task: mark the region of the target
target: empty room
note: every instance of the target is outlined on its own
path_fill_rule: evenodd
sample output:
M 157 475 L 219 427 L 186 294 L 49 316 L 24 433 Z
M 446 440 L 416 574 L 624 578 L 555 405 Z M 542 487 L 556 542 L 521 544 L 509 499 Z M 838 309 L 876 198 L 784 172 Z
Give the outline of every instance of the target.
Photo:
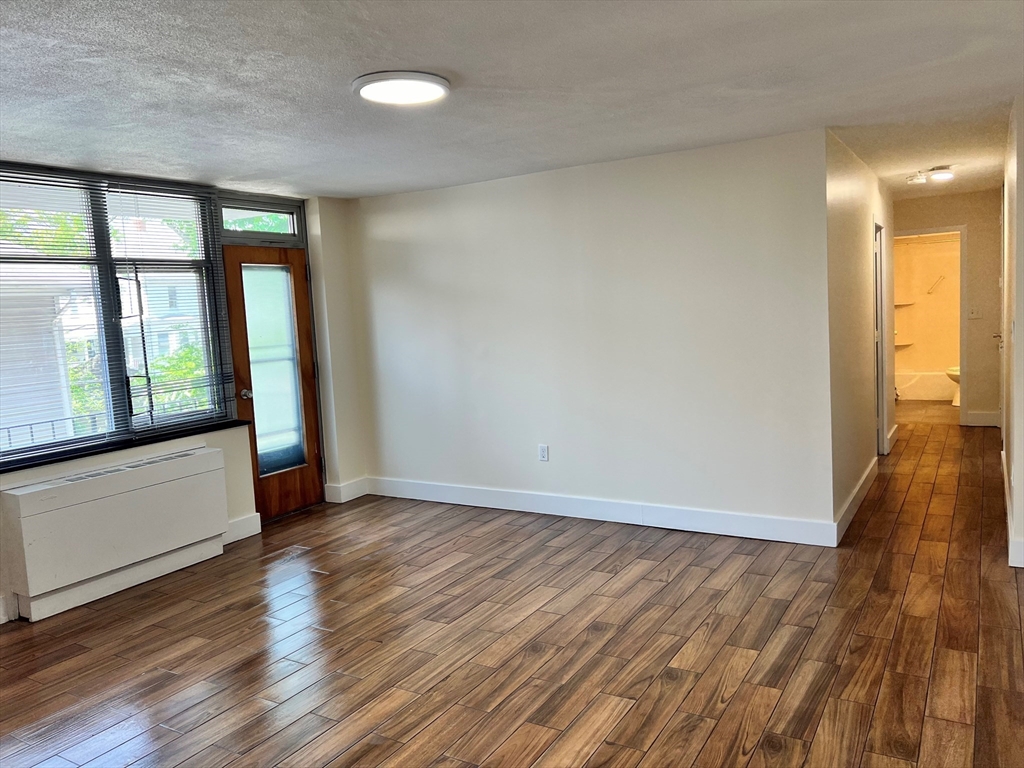
M 5 768 L 340 768 L 1017 768 L 1024 756 L 1024 346 L 1014 327 L 1024 312 L 1024 0 L 3 0 L 0 4 L 0 764 Z

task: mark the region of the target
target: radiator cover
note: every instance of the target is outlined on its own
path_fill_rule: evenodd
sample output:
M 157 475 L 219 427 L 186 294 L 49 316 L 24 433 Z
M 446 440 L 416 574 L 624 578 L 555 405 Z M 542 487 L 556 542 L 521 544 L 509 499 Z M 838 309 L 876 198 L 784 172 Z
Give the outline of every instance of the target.
M 11 589 L 17 596 L 19 613 L 36 620 L 221 553 L 221 536 L 227 529 L 227 504 L 223 456 L 221 449 L 201 448 L 134 460 L 116 466 L 97 468 L 50 481 L 3 491 L 4 531 L 3 549 Z

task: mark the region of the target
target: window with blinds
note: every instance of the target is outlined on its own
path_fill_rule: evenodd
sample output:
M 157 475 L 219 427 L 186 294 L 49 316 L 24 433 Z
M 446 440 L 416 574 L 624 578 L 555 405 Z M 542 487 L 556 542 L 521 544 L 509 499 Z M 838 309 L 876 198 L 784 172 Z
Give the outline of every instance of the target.
M 216 202 L 211 192 L 165 185 L 135 184 L 113 179 L 51 175 L 0 165 L 0 469 L 55 455 L 71 455 L 107 442 L 125 442 L 206 421 L 229 418 L 230 371 L 217 233 Z

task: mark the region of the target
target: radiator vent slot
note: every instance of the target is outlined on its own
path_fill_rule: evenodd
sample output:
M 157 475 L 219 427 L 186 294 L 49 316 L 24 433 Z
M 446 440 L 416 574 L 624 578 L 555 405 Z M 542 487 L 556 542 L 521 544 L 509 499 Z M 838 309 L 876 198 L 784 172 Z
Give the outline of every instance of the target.
M 149 459 L 118 466 L 100 469 L 59 479 L 55 482 L 73 483 L 117 473 L 132 469 L 159 464 L 169 461 L 194 455 L 195 451 L 186 451 L 177 453 L 158 456 Z

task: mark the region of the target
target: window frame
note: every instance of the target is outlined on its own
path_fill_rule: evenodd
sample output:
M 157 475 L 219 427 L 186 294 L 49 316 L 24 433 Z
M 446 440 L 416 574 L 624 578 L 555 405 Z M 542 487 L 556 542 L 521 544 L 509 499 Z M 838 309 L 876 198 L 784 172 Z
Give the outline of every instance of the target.
M 220 240 L 222 244 L 230 244 L 298 248 L 306 249 L 306 225 L 304 215 L 304 201 L 300 199 L 253 194 L 227 190 L 218 190 L 217 199 L 217 222 L 220 228 Z M 274 213 L 285 213 L 294 216 L 295 234 L 251 231 L 240 231 L 225 229 L 223 223 L 223 208 L 235 208 L 259 210 Z
M 0 172 L 10 180 L 44 184 L 49 179 L 68 182 L 82 190 L 88 199 L 94 259 L 58 256 L 24 259 L 25 263 L 87 263 L 95 267 L 98 301 L 97 316 L 101 327 L 99 336 L 106 365 L 106 395 L 110 426 L 105 433 L 72 438 L 7 452 L 0 460 L 0 474 L 246 424 L 236 418 L 232 367 L 221 244 L 221 209 L 216 188 L 143 178 L 84 172 L 18 163 L 0 162 Z M 192 418 L 171 419 L 158 426 L 134 426 L 122 327 L 118 271 L 126 262 L 113 256 L 106 196 L 111 192 L 137 192 L 145 194 L 181 196 L 196 200 L 203 258 L 193 260 L 193 270 L 202 275 L 201 288 L 204 295 L 212 398 L 216 406 Z

